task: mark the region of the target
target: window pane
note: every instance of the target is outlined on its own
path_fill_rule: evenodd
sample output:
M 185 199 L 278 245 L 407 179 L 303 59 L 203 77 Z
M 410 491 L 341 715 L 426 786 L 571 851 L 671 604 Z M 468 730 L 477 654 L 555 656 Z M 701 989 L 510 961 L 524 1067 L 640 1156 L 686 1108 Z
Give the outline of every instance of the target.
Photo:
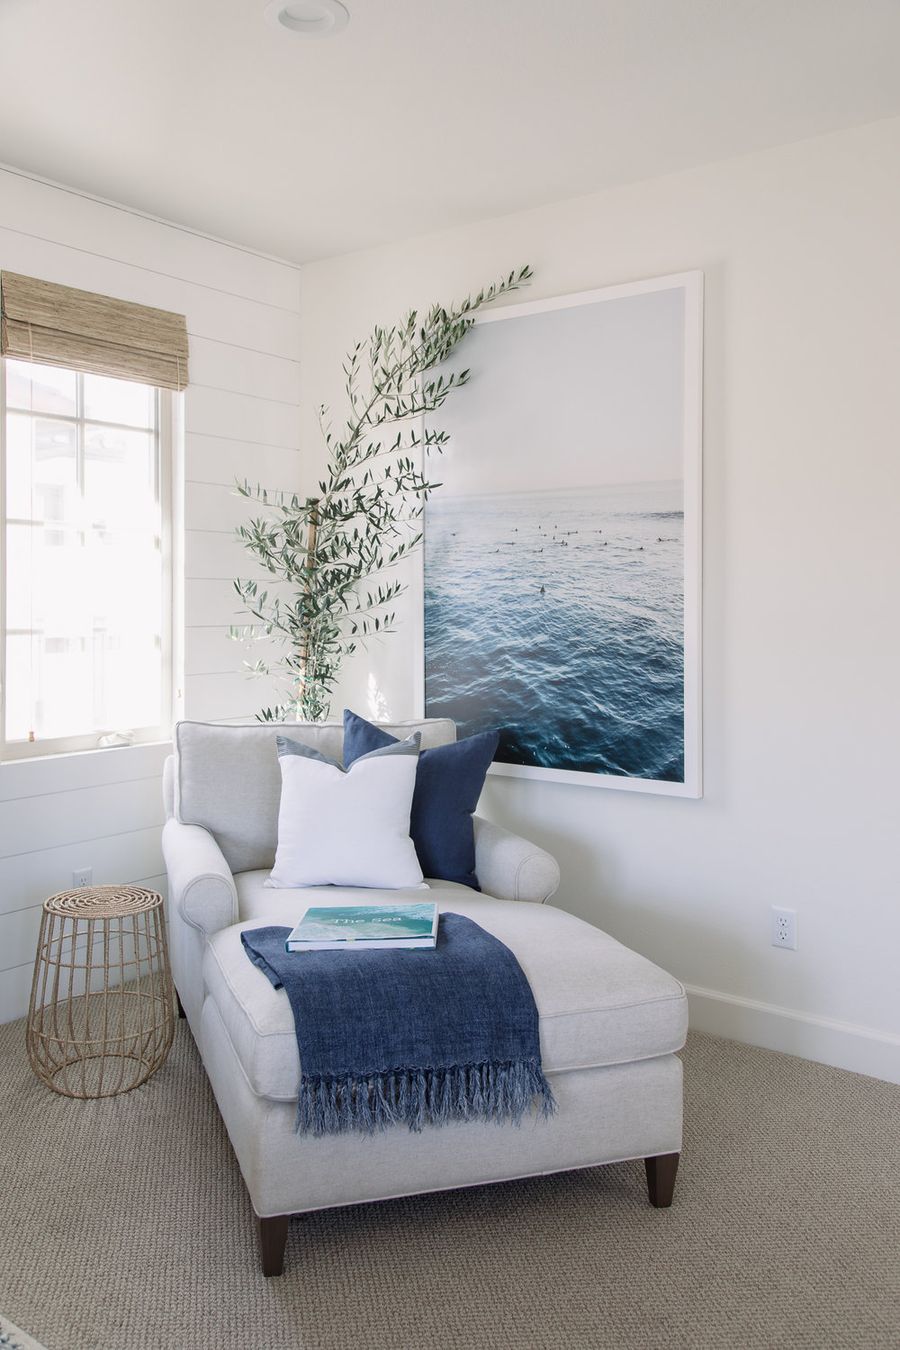
M 157 392 L 145 386 L 6 362 L 7 389 L 20 401 L 34 396 L 38 375 L 48 370 L 57 385 L 41 386 L 42 409 L 33 413 L 8 406 L 6 422 L 7 494 L 6 544 L 7 662 L 5 692 L 8 741 L 27 741 L 32 733 L 38 754 L 42 742 L 159 725 L 164 717 L 163 627 L 166 617 L 156 418 Z M 70 421 L 48 415 L 56 401 L 69 397 Z M 79 410 L 87 405 L 94 415 L 79 420 Z
M 84 374 L 84 415 L 87 419 L 150 428 L 154 422 L 155 391 L 146 385 L 110 378 Z
M 84 484 L 86 516 L 94 526 L 122 522 L 124 502 L 128 504 L 127 513 L 129 521 L 137 527 L 156 531 L 155 439 L 149 432 L 135 431 L 85 424 Z
M 9 524 L 7 528 L 6 559 L 8 577 L 6 619 L 8 630 L 32 630 L 41 623 L 48 580 L 52 579 L 57 560 L 62 556 L 53 545 L 45 540 L 45 527 L 28 524 Z M 66 533 L 61 530 L 50 532 L 56 536 Z
M 39 740 L 159 724 L 162 715 L 161 642 L 163 615 L 161 557 L 153 534 L 124 526 L 117 530 L 52 528 L 28 525 L 9 525 L 7 538 L 9 643 L 8 738 L 24 740 L 32 729 Z
M 27 741 L 31 729 L 32 713 L 32 672 L 34 665 L 32 654 L 32 639 L 30 635 L 8 634 L 6 645 L 7 679 L 6 692 L 6 736 L 9 741 Z
M 74 416 L 76 411 L 76 372 L 51 367 L 12 360 L 6 360 L 6 399 L 8 408 L 70 416 Z
M 14 518 L 58 521 L 72 518 L 78 509 L 77 492 L 76 427 L 73 423 L 9 412 L 7 416 L 7 516 Z

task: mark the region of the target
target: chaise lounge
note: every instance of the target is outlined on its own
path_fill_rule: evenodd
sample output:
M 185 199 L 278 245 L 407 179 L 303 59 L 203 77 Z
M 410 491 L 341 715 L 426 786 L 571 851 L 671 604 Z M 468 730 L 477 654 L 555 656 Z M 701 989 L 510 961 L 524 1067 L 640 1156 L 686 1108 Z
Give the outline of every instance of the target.
M 586 922 L 545 904 L 559 884 L 559 868 L 549 853 L 476 816 L 476 868 L 482 892 L 445 881 L 432 882 L 430 896 L 441 909 L 466 915 L 513 950 L 531 986 L 539 1013 L 542 1061 L 559 1107 L 551 1119 L 529 1118 L 518 1128 L 487 1123 L 453 1124 L 416 1133 L 398 1127 L 377 1135 L 299 1136 L 294 1129 L 301 1066 L 289 1000 L 245 957 L 240 930 L 269 923 L 293 925 L 307 906 L 359 902 L 359 891 L 330 887 L 295 890 L 264 888 L 275 857 L 280 781 L 275 739 L 280 730 L 340 762 L 343 736 L 340 725 L 236 726 L 181 722 L 176 729 L 176 754 L 166 763 L 164 851 L 168 873 L 171 961 L 180 1003 L 195 1038 L 258 1218 L 263 1274 L 282 1274 L 289 1217 L 295 1213 L 644 1158 L 651 1204 L 670 1205 L 681 1146 L 683 1073 L 676 1053 L 684 1043 L 688 1017 L 684 989 L 675 979 Z M 455 725 L 445 720 L 386 725 L 385 730 L 401 737 L 420 730 L 424 749 L 456 740 Z M 422 892 L 368 891 L 367 903 L 421 897 Z

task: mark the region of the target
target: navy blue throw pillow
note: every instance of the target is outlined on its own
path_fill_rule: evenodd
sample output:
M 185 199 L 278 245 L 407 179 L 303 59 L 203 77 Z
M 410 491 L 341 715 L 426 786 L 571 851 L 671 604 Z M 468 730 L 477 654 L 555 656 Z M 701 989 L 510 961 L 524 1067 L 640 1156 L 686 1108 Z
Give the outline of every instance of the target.
M 411 813 L 410 831 L 424 876 L 459 883 L 480 891 L 475 869 L 474 828 L 472 818 L 499 741 L 499 732 L 490 731 L 475 734 L 458 742 L 422 751 L 419 756 Z M 362 755 L 396 742 L 396 738 L 349 710 L 344 710 L 344 768 Z

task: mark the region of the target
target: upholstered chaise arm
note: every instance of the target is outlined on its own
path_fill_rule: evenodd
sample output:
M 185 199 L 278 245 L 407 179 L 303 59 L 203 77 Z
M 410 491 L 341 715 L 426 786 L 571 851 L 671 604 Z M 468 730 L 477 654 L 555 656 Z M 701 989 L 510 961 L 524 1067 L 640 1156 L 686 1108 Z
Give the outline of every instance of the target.
M 490 822 L 475 815 L 474 819 L 475 831 L 476 872 L 482 891 L 501 899 L 519 900 L 543 903 L 556 892 L 560 879 L 560 871 L 556 860 L 541 848 Z
M 168 873 L 170 902 L 187 923 L 207 934 L 212 934 L 236 922 L 238 918 L 237 892 L 231 872 L 214 837 L 201 826 L 184 824 L 171 817 L 164 826 L 162 838 L 163 851 Z

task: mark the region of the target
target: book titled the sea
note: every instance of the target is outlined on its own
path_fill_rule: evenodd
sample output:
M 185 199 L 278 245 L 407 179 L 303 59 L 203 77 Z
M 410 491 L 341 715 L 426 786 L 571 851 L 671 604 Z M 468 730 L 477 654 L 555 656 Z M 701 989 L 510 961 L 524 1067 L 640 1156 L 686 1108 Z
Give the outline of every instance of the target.
M 435 948 L 438 922 L 436 903 L 419 903 L 405 905 L 372 905 L 348 907 L 312 907 L 306 910 L 300 921 L 286 939 L 286 951 L 291 952 L 352 949 L 356 950 L 375 949 Z

